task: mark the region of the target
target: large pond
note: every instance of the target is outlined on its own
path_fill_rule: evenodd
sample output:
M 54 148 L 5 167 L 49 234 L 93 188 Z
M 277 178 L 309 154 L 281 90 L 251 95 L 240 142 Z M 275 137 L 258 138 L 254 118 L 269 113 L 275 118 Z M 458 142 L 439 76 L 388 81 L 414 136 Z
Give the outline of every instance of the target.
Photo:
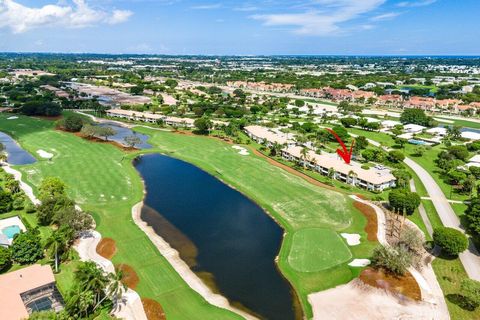
M 113 122 L 105 122 L 97 124 L 99 126 L 106 127 L 110 127 L 115 130 L 116 134 L 108 138 L 123 145 L 125 144 L 125 137 L 135 135 L 141 140 L 141 143 L 136 145 L 135 147 L 141 149 L 148 149 L 153 147 L 147 143 L 148 138 L 150 138 L 146 135 L 134 132 L 129 128 L 125 127 Z
M 29 153 L 20 147 L 14 139 L 8 135 L 0 131 L 0 142 L 4 145 L 7 156 L 7 162 L 12 165 L 21 165 L 32 164 L 37 160 Z
M 169 157 L 157 154 L 143 156 L 136 161 L 135 166 L 144 179 L 147 193 L 141 219 L 152 225 L 156 232 L 163 237 L 175 248 L 179 251 L 181 256 L 204 281 L 219 291 L 233 303 L 238 304 L 263 318 L 279 320 L 295 318 L 294 303 L 291 287 L 279 272 L 274 261 L 281 245 L 283 230 L 254 202 L 207 173 L 188 163 Z

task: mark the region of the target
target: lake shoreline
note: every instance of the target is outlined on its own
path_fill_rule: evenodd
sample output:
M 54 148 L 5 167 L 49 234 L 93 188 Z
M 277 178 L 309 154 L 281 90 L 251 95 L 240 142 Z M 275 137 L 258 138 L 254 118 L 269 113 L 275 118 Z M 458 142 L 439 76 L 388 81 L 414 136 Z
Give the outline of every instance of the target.
M 203 297 L 208 303 L 221 308 L 226 309 L 239 315 L 248 320 L 257 320 L 257 318 L 243 311 L 232 306 L 227 298 L 219 294 L 214 293 L 190 268 L 180 257 L 178 251 L 172 248 L 161 236 L 156 233 L 154 229 L 141 219 L 141 211 L 145 201 L 143 200 L 132 207 L 132 218 L 135 223 L 147 236 L 162 255 L 169 263 L 186 283 L 195 291 Z M 143 178 L 142 181 L 144 183 Z

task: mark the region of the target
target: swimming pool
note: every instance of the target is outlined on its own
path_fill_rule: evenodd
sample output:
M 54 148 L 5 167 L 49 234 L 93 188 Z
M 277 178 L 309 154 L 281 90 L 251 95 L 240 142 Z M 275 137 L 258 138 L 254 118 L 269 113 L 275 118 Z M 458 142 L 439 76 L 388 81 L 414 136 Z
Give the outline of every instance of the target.
M 410 143 L 416 145 L 426 145 L 426 142 L 421 140 L 411 139 L 407 141 Z
M 5 235 L 10 239 L 14 239 L 13 238 L 15 235 L 20 233 L 21 231 L 20 227 L 17 225 L 13 225 L 3 228 L 1 232 Z

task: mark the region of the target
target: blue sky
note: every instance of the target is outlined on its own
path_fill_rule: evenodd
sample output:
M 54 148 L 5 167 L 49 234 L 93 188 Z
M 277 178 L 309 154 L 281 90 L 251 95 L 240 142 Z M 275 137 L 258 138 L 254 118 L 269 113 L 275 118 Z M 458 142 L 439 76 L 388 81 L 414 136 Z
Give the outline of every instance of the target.
M 480 0 L 358 0 L 259 0 L 255 1 L 175 0 L 0 0 L 0 51 L 55 52 L 136 53 L 179 54 L 216 54 L 220 55 L 237 54 L 302 54 L 435 55 L 480 55 Z

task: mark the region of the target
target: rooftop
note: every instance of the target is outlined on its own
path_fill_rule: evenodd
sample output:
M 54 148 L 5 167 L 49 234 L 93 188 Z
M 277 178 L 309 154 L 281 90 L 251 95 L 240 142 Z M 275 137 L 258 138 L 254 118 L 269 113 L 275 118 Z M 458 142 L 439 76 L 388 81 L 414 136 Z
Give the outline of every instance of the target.
M 380 170 L 375 168 L 363 169 L 360 164 L 352 161 L 350 164 L 347 164 L 335 154 L 327 154 L 329 153 L 318 154 L 311 150 L 310 150 L 307 157 L 310 161 L 314 160 L 315 163 L 325 168 L 332 168 L 337 172 L 347 175 L 352 171 L 357 174 L 357 178 L 376 185 L 386 183 L 396 179 L 390 172 L 388 169 Z M 297 146 L 293 146 L 282 149 L 295 157 L 300 158 L 302 147 Z
M 31 266 L 12 272 L 0 276 L 0 286 L 1 290 L 0 299 L 0 319 L 19 319 L 28 318 L 29 315 L 20 295 L 21 294 L 29 291 L 56 282 L 51 267 L 48 265 L 43 265 L 36 264 Z

